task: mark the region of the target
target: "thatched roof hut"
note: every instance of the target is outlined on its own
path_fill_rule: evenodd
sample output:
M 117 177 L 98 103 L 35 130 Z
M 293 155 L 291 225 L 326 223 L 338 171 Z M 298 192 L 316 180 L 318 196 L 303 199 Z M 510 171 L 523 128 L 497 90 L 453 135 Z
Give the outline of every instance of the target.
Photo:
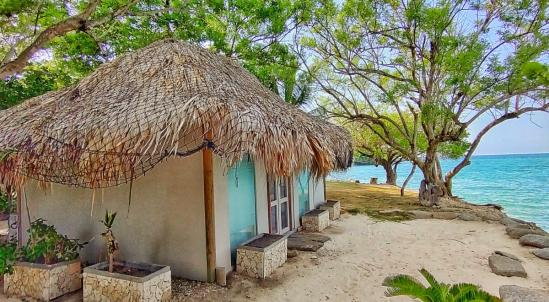
M 326 175 L 330 170 L 347 168 L 351 162 L 351 139 L 347 132 L 341 128 L 307 114 L 299 109 L 284 102 L 275 94 L 261 85 L 255 77 L 229 59 L 188 43 L 169 39 L 157 42 L 135 52 L 124 55 L 104 65 L 72 87 L 38 96 L 12 108 L 0 112 L 0 148 L 5 154 L 0 169 L 2 182 L 8 185 L 20 185 L 25 177 L 51 182 L 94 188 L 113 186 L 135 179 L 169 156 L 185 156 L 209 146 L 230 166 L 247 154 L 264 163 L 267 171 L 273 175 L 286 176 L 305 168 L 317 176 Z

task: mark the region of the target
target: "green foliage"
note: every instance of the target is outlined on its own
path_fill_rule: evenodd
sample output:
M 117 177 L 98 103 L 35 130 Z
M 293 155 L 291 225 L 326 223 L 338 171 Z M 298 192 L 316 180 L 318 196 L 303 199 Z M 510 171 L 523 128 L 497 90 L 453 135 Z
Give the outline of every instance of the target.
M 390 288 L 385 292 L 388 297 L 399 296 L 407 296 L 428 302 L 436 301 L 439 302 L 498 302 L 500 299 L 482 290 L 476 285 L 463 283 L 451 285 L 438 282 L 427 270 L 421 268 L 420 272 L 427 281 L 430 287 L 425 286 L 420 282 L 411 276 L 405 275 L 400 275 L 389 277 L 384 280 L 383 285 Z
M 110 212 L 107 210 L 106 210 L 104 218 L 101 222 L 102 222 L 104 226 L 108 229 L 111 229 L 115 220 L 116 216 L 117 216 L 117 212 Z
M 50 264 L 77 259 L 80 251 L 87 243 L 81 243 L 74 239 L 70 239 L 66 236 L 60 234 L 56 231 L 55 226 L 47 225 L 43 219 L 38 219 L 32 222 L 28 231 L 29 238 L 26 245 L 18 248 L 16 239 L 13 238 L 4 243 L 0 243 L 0 274 L 13 273 L 13 265 L 18 261 L 25 261 L 29 262 Z
M 343 123 L 360 122 L 389 149 L 399 152 L 405 158 L 413 161 L 422 172 L 428 182 L 443 186 L 449 192 L 451 179 L 465 167 L 484 135 L 503 121 L 532 111 L 547 111 L 549 74 L 546 56 L 549 45 L 547 17 L 548 1 L 522 0 L 492 1 L 444 1 L 320 0 L 306 29 L 300 32 L 296 40 L 300 42 L 299 57 L 322 92 L 324 111 L 337 117 Z M 437 167 L 440 157 L 458 158 L 463 156 L 462 160 L 444 176 Z M 481 129 L 468 143 L 468 128 L 473 124 Z M 413 114 L 416 124 L 409 122 L 403 114 Z M 377 145 L 369 139 L 370 144 Z
M 56 70 L 47 66 L 40 66 L 34 65 L 27 68 L 25 72 L 19 77 L 12 77 L 4 81 L 0 81 L 0 110 L 5 109 L 17 104 L 26 99 L 45 93 L 49 91 L 58 89 L 74 82 L 77 77 L 71 76 L 60 70 Z
M 14 213 L 16 209 L 15 202 L 15 196 L 10 197 L 6 192 L 0 191 L 0 213 L 10 214 Z
M 40 62 L 26 69 L 24 73 L 0 85 L 0 107 L 7 108 L 27 98 L 64 87 L 87 75 L 103 63 L 111 60 L 120 54 L 140 48 L 160 39 L 171 37 L 197 43 L 236 60 L 256 76 L 267 86 L 289 102 L 299 104 L 307 100 L 309 90 L 305 80 L 299 76 L 297 59 L 284 40 L 300 25 L 311 18 L 312 1 L 284 0 L 280 1 L 260 0 L 233 0 L 229 1 L 207 0 L 158 0 L 138 1 L 135 5 L 129 0 L 101 1 L 90 21 L 106 21 L 103 25 L 72 32 L 54 38 L 38 56 Z M 0 7 L 0 31 L 6 43 L 0 45 L 0 60 L 22 51 L 40 31 L 63 20 L 87 7 L 89 1 L 79 0 L 69 2 L 58 0 L 24 1 L 2 0 Z M 111 18 L 111 14 L 127 6 L 126 13 L 116 18 Z
M 106 210 L 104 219 L 101 221 L 106 228 L 105 232 L 101 233 L 101 236 L 104 238 L 106 245 L 108 256 L 108 271 L 112 273 L 114 268 L 114 258 L 119 249 L 119 245 L 113 233 L 112 229 L 117 213 L 115 212 L 109 212 L 109 210 Z
M 66 236 L 58 233 L 54 226 L 46 224 L 44 219 L 37 219 L 31 223 L 28 233 L 29 238 L 26 246 L 22 247 L 23 256 L 25 261 L 34 262 L 43 262 L 46 264 L 51 264 L 64 261 L 69 261 L 78 258 L 80 249 L 87 243 L 80 243 L 75 239 L 70 239 Z
M 6 242 L 0 242 L 0 275 L 13 273 L 13 266 L 18 260 L 20 256 L 20 253 L 17 247 L 17 243 L 14 239 Z

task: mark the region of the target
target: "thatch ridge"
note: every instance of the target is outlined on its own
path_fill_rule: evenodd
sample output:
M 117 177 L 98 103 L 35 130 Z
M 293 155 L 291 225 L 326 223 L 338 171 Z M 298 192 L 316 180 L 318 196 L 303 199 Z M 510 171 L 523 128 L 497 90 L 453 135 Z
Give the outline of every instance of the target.
M 143 174 L 167 157 L 189 155 L 209 144 L 229 167 L 247 154 L 264 163 L 268 173 L 285 176 L 307 168 L 316 176 L 326 175 L 330 170 L 347 168 L 351 162 L 351 141 L 349 133 L 337 126 L 309 115 L 297 108 L 284 102 L 275 94 L 266 88 L 252 75 L 229 59 L 188 43 L 170 39 L 157 42 L 135 52 L 124 55 L 102 66 L 74 86 L 30 99 L 17 106 L 0 112 L 0 150 L 9 153 L 0 164 L 0 180 L 7 185 L 20 185 L 25 176 L 39 180 L 94 188 L 111 186 L 130 181 Z M 211 142 L 204 138 L 207 132 L 212 134 Z

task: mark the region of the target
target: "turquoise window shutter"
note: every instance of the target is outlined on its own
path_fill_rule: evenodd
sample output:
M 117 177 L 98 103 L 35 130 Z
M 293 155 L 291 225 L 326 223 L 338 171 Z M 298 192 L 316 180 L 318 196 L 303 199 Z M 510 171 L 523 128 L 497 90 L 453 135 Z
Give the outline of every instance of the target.
M 229 207 L 230 240 L 232 260 L 234 264 L 236 257 L 236 248 L 243 243 L 257 235 L 257 227 L 255 177 L 255 170 L 253 162 L 249 159 L 244 159 L 233 167 L 229 169 L 227 177 L 228 183 Z

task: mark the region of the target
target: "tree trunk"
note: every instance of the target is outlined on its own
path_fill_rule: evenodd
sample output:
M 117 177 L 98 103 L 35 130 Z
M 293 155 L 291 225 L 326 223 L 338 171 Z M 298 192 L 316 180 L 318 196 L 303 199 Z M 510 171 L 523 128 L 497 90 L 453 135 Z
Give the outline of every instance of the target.
M 425 163 L 421 168 L 424 178 L 421 183 L 419 193 L 419 199 L 421 205 L 430 206 L 438 205 L 441 197 L 449 196 L 445 183 L 442 178 L 442 174 L 438 157 L 436 153 L 436 146 L 430 146 L 426 152 Z
M 114 256 L 111 252 L 109 255 L 108 265 L 108 269 L 109 273 L 113 273 L 114 269 Z
M 422 180 L 420 187 L 419 196 L 419 200 L 421 205 L 426 206 L 430 206 L 428 207 L 439 205 L 440 197 L 444 196 L 443 191 L 440 185 L 432 184 L 427 183 L 425 180 Z
M 411 170 L 409 174 L 405 180 L 401 188 L 400 193 L 401 197 L 404 196 L 404 192 L 405 188 L 406 187 L 408 183 L 411 179 L 414 173 L 416 168 L 416 164 L 414 163 Z
M 394 169 L 390 162 L 384 162 L 382 165 L 385 170 L 386 174 L 386 184 L 392 185 L 396 185 L 397 174 L 396 173 L 396 169 Z
M 452 186 L 453 176 L 449 177 L 446 177 L 445 181 L 444 182 L 445 189 L 448 196 L 452 197 L 453 196 L 452 191 Z

